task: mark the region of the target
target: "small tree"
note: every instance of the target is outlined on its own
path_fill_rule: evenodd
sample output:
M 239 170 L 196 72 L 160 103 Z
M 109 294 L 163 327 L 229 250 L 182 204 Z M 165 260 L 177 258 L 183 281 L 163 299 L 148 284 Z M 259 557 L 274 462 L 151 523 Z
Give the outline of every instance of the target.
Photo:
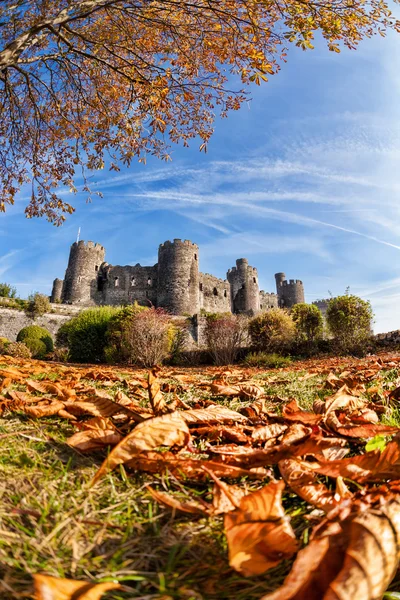
M 299 342 L 305 342 L 312 344 L 322 337 L 323 329 L 323 319 L 322 314 L 318 307 L 312 304 L 300 303 L 293 306 L 291 310 L 291 316 L 295 324 L 297 336 Z
M 49 299 L 46 295 L 36 292 L 31 294 L 28 298 L 28 304 L 26 309 L 26 313 L 33 318 L 41 316 L 49 312 L 51 308 Z
M 327 323 L 337 349 L 342 352 L 349 353 L 359 353 L 364 351 L 367 342 L 370 338 L 372 332 L 373 312 L 369 301 L 366 301 L 354 295 L 347 294 L 333 298 L 329 301 L 326 314 Z
M 258 350 L 270 352 L 284 352 L 288 350 L 295 340 L 296 334 L 295 325 L 292 318 L 288 312 L 279 308 L 274 308 L 260 314 L 251 320 L 249 324 L 249 332 L 253 346 Z
M 216 314 L 207 316 L 205 334 L 207 342 L 207 347 L 212 357 L 215 364 L 220 365 L 232 364 L 236 359 L 240 350 L 246 341 L 247 335 L 247 319 L 240 316 L 228 314 Z
M 6 283 L 0 283 L 0 298 L 16 298 L 17 294 L 17 292 L 16 288 Z
M 104 351 L 107 339 L 106 334 L 108 325 L 112 317 L 118 313 L 120 309 L 107 306 L 88 309 L 82 312 L 63 326 L 63 331 L 57 339 L 58 344 L 62 336 L 62 343 L 66 341 L 69 349 L 69 357 L 72 361 L 79 362 L 102 362 L 105 360 Z

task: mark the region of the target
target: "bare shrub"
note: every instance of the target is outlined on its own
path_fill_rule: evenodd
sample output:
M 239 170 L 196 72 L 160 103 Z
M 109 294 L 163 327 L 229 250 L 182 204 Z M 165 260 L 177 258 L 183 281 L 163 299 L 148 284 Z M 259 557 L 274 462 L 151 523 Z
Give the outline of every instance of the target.
M 232 364 L 236 359 L 240 350 L 247 341 L 247 319 L 242 316 L 226 314 L 207 315 L 206 331 L 205 332 L 207 343 L 207 347 L 215 364 L 219 365 Z
M 16 358 L 31 358 L 31 352 L 24 342 L 10 342 L 5 349 L 5 354 L 9 355 Z
M 156 364 L 162 363 L 169 355 L 170 345 L 170 329 L 171 327 L 170 318 L 166 312 L 161 309 L 150 308 L 150 309 L 136 313 L 125 326 L 122 333 L 124 346 L 128 349 L 130 362 L 146 367 L 150 367 Z

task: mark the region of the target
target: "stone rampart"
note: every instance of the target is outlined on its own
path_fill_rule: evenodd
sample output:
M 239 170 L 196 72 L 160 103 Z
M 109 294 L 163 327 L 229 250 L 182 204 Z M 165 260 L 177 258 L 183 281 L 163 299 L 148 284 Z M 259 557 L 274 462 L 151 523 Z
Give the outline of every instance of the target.
M 199 279 L 200 301 L 200 308 L 201 308 L 208 312 L 217 313 L 231 312 L 230 284 L 227 280 L 223 280 L 207 273 L 206 274 L 200 273 Z

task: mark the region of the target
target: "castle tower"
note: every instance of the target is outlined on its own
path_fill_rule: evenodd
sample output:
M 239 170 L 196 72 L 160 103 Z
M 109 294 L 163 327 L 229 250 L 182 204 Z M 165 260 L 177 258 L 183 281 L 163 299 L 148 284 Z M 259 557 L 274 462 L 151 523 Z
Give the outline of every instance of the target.
M 159 246 L 158 257 L 158 306 L 163 307 L 171 313 L 177 315 L 188 314 L 193 315 L 198 313 L 200 309 L 199 290 L 199 270 L 198 261 L 199 253 L 198 246 L 188 240 L 183 241 L 176 238 L 173 242 L 167 241 Z
M 298 280 L 286 280 L 286 277 L 284 273 L 277 273 L 275 276 L 279 306 L 283 308 L 290 308 L 296 304 L 305 302 L 304 291 L 304 287 L 302 281 Z
M 72 244 L 70 252 L 69 261 L 64 280 L 62 295 L 62 302 L 67 303 L 89 305 L 96 304 L 95 298 L 97 289 L 97 278 L 99 269 L 105 258 L 105 251 L 104 247 L 97 243 L 80 241 Z
M 241 313 L 256 314 L 260 309 L 260 299 L 257 269 L 249 265 L 247 258 L 236 259 L 236 267 L 231 268 L 227 274 L 227 278 L 230 284 L 231 290 L 231 301 L 232 311 L 236 313 Z
M 63 280 L 56 278 L 53 282 L 52 292 L 51 294 L 50 301 L 53 303 L 57 302 L 61 302 L 62 297 L 63 281 Z

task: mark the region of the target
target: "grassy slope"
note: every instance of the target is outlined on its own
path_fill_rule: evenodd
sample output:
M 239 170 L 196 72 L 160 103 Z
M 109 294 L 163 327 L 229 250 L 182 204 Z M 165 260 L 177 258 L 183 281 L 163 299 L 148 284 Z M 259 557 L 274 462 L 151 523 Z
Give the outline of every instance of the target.
M 249 579 L 240 576 L 229 567 L 222 517 L 206 519 L 171 512 L 154 501 L 145 487 L 146 483 L 158 482 L 164 489 L 182 493 L 184 499 L 186 491 L 210 501 L 212 485 L 191 483 L 184 486 L 173 477 L 147 475 L 143 473 L 126 473 L 123 467 L 109 475 L 92 489 L 86 487 L 106 455 L 99 452 L 84 456 L 69 448 L 63 441 L 76 430 L 68 421 L 55 417 L 33 420 L 22 414 L 5 414 L 0 426 L 0 598 L 27 598 L 32 592 L 31 574 L 40 572 L 66 577 L 99 581 L 118 579 L 127 586 L 125 591 L 111 592 L 103 598 L 157 598 L 168 599 L 235 598 L 241 600 L 257 599 L 278 586 L 291 565 L 284 563 L 262 576 Z M 308 368 L 306 363 L 303 370 L 263 371 L 258 369 L 248 370 L 256 383 L 264 385 L 266 393 L 282 398 L 296 398 L 304 408 L 309 408 L 316 396 L 323 397 L 332 392 L 321 390 L 326 374 L 301 381 Z M 302 517 L 309 510 L 304 502 L 288 491 L 284 497 L 284 504 L 298 537 L 307 537 L 309 524 Z M 205 391 L 194 388 L 181 396 L 192 405 L 198 396 L 207 396 Z M 234 409 L 244 402 L 212 398 Z M 215 369 L 197 371 L 202 380 L 209 378 L 215 373 Z M 395 407 L 386 418 L 395 425 L 399 423 Z M 248 482 L 249 490 L 261 486 L 262 482 Z M 118 385 L 106 388 L 109 393 L 118 390 Z M 393 378 L 398 373 L 388 372 L 386 377 Z M 275 405 L 278 411 L 282 402 L 276 400 Z M 277 380 L 272 383 L 266 383 L 272 376 Z

